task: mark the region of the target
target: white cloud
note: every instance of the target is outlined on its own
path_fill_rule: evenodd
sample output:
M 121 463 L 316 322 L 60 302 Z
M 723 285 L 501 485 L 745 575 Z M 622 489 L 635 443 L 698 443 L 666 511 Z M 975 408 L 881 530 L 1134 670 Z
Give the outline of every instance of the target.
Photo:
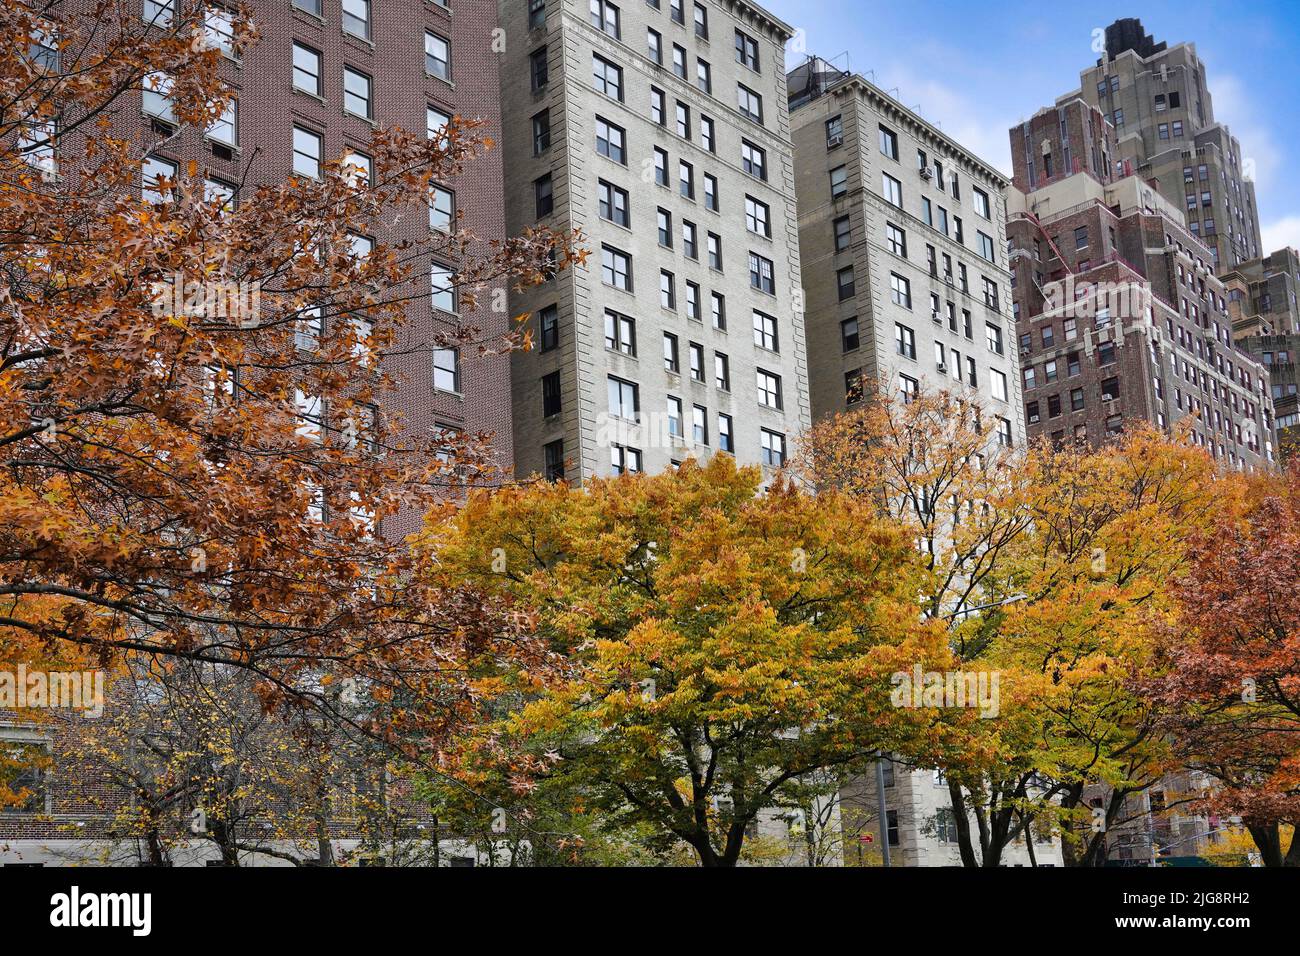
M 1248 91 L 1248 86 L 1231 73 L 1211 77 L 1210 90 L 1216 120 L 1228 127 L 1241 144 L 1243 165 L 1248 169 L 1253 166 L 1258 199 L 1264 199 L 1275 182 L 1281 163 L 1282 152 L 1273 140 L 1268 118 L 1259 114 Z
M 1262 253 L 1266 255 L 1285 247 L 1289 247 L 1300 250 L 1300 215 L 1290 215 L 1274 221 L 1266 223 L 1261 226 Z

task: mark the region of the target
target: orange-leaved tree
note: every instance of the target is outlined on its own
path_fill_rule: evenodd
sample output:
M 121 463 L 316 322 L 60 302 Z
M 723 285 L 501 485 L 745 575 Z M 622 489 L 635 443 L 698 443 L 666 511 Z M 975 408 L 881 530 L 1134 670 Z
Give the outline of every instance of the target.
M 294 702 L 331 710 L 344 681 L 371 701 L 348 719 L 376 733 L 438 732 L 456 717 L 462 661 L 486 650 L 523 647 L 480 595 L 413 589 L 406 551 L 382 533 L 384 520 L 406 508 L 422 514 L 483 459 L 466 437 L 413 433 L 384 413 L 396 355 L 452 347 L 484 356 L 520 346 L 523 336 L 485 334 L 474 321 L 482 288 L 497 283 L 536 284 L 583 257 L 575 237 L 541 229 L 489 244 L 459 227 L 386 242 L 386 224 L 428 217 L 431 181 L 449 181 L 488 144 L 475 120 L 456 118 L 438 133 L 376 129 L 364 164 L 353 154 L 322 163 L 317 176 L 263 177 L 255 153 L 244 158 L 243 183 L 235 196 L 210 188 L 199 163 L 141 166 L 150 150 L 218 122 L 232 95 L 221 80 L 223 53 L 204 31 L 205 5 L 178 4 L 167 21 L 143 22 L 136 7 L 114 3 L 32 5 L 2 0 L 0 28 L 8 39 L 0 56 L 0 637 L 15 659 L 75 647 L 105 666 L 129 653 L 248 670 L 264 703 Z M 461 323 L 420 342 L 402 334 L 410 308 L 429 301 L 434 258 L 455 266 L 434 280 L 458 291 Z M 237 54 L 257 40 L 254 27 L 240 15 L 220 42 Z M 141 123 L 140 96 L 150 96 L 166 122 Z M 371 227 L 380 240 L 359 248 L 352 232 Z

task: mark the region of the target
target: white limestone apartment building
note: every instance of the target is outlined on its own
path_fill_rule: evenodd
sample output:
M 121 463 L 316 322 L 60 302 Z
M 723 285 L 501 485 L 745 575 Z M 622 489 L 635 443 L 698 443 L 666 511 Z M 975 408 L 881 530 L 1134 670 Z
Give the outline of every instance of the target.
M 779 468 L 811 419 L 802 320 L 797 310 L 801 285 L 795 183 L 783 47 L 793 30 L 755 4 L 733 0 L 502 0 L 499 10 L 504 36 L 502 80 L 507 226 L 511 235 L 537 224 L 583 231 L 590 254 L 587 264 L 510 298 L 512 314 L 528 314 L 535 347 L 511 358 L 516 472 L 580 480 L 635 470 L 660 471 L 689 458 L 727 450 L 741 462 Z

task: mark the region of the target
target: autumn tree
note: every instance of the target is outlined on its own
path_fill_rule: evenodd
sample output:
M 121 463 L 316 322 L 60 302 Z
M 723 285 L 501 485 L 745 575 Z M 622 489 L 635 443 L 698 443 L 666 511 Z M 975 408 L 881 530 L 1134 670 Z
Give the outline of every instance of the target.
M 1163 584 L 1178 566 L 1181 539 L 1207 517 L 1213 468 L 1206 455 L 1141 427 L 1105 448 L 1010 448 L 1002 423 L 967 396 L 932 391 L 902 402 L 887 394 L 874 395 L 861 409 L 814 425 L 799 455 L 800 469 L 812 482 L 874 503 L 915 537 L 925 566 L 918 593 L 919 613 L 942 628 L 962 670 L 999 675 L 1000 711 L 994 719 L 972 721 L 963 712 L 938 708 L 930 718 L 959 732 L 950 748 L 931 764 L 901 752 L 900 761 L 944 770 L 963 865 L 998 866 L 1010 844 L 1034 831 L 1073 830 L 1089 784 L 1109 784 L 1113 795 L 1107 821 L 1117 823 L 1124 798 L 1159 778 L 1161 742 L 1150 707 L 1133 686 L 1150 661 L 1152 635 L 1147 622 L 1160 606 Z M 1095 838 L 1082 850 L 1067 839 L 1067 861 L 1097 861 L 1103 838 Z
M 220 117 L 232 94 L 221 79 L 222 54 L 204 32 L 204 5 L 179 3 L 167 24 L 144 22 L 133 4 L 2 1 L 0 26 L 7 41 L 0 55 L 0 640 L 20 659 L 75 648 L 106 667 L 130 654 L 247 670 L 264 705 L 310 706 L 345 721 L 327 688 L 353 679 L 374 704 L 364 715 L 368 733 L 393 739 L 442 734 L 469 707 L 457 681 L 479 653 L 521 654 L 526 644 L 480 595 L 418 590 L 404 547 L 384 534 L 385 522 L 404 508 L 422 514 L 486 464 L 475 436 L 415 434 L 381 411 L 396 385 L 395 358 L 453 346 L 482 360 L 525 344 L 525 335 L 488 336 L 476 320 L 481 290 L 497 280 L 524 286 L 542 281 L 581 258 L 574 238 L 539 230 L 489 245 L 460 226 L 401 241 L 383 239 L 396 221 L 427 221 L 431 181 L 448 181 L 489 144 L 475 120 L 457 117 L 437 134 L 378 128 L 368 146 L 369 165 L 350 154 L 322 163 L 319 175 L 269 179 L 249 154 L 236 195 L 212 193 L 199 163 L 182 164 L 174 174 L 141 167 L 150 150 L 201 131 Z M 440 282 L 457 291 L 462 323 L 421 342 L 403 334 L 411 308 L 427 308 L 433 259 L 456 264 Z M 167 99 L 167 128 L 139 121 L 141 91 Z M 229 41 L 236 54 L 256 42 L 256 28 L 241 15 Z M 350 232 L 364 226 L 380 238 L 370 250 L 358 249 Z M 257 306 L 227 297 L 229 289 L 257 291 Z
M 944 647 L 917 619 L 911 599 L 918 568 L 908 535 L 878 518 L 874 507 L 833 493 L 814 497 L 782 478 L 759 496 L 762 474 L 720 454 L 703 467 L 690 460 L 675 472 L 592 481 L 585 489 L 553 483 L 473 495 L 460 512 L 430 527 L 417 546 L 433 579 L 478 588 L 525 614 L 563 666 L 563 678 L 550 686 L 510 670 L 484 673 L 482 689 L 501 713 L 448 756 L 448 770 L 477 792 L 484 779 L 504 773 L 519 800 L 537 786 L 566 785 L 577 803 L 605 814 L 608 826 L 630 832 L 646 827 L 658 852 L 686 843 L 701 866 L 735 866 L 760 819 L 800 800 L 798 791 L 825 772 L 858 768 L 921 731 L 909 710 L 890 705 L 890 675 L 917 660 L 946 659 Z
M 1300 540 L 1300 472 L 1294 464 L 1284 474 L 1255 476 L 1245 491 L 1240 509 L 1222 509 L 1212 524 L 1190 541 L 1190 561 L 1176 583 L 1177 607 L 1163 632 L 1160 650 L 1169 671 L 1149 686 L 1170 714 L 1164 728 L 1173 734 L 1180 755 L 1190 766 L 1211 774 L 1216 785 L 1200 804 L 1212 813 L 1241 818 L 1255 842 L 1266 866 L 1300 866 L 1300 842 L 1294 839 L 1294 827 L 1300 819 L 1300 575 L 1294 560 Z

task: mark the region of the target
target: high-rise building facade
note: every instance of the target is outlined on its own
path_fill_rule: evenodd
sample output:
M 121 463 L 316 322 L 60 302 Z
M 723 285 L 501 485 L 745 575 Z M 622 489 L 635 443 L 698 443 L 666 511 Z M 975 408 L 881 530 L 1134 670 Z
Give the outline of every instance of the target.
M 505 38 L 502 74 L 508 227 L 514 234 L 536 224 L 583 231 L 590 256 L 586 266 L 564 271 L 548 284 L 511 297 L 511 313 L 528 315 L 535 348 L 513 357 L 516 472 L 577 480 L 637 470 L 656 471 L 721 450 L 744 462 L 777 468 L 785 461 L 796 435 L 809 424 L 794 179 L 783 51 L 792 29 L 752 3 L 735 0 L 501 0 L 500 16 Z
M 847 410 L 870 397 L 872 383 L 906 399 L 922 390 L 952 389 L 980 399 L 986 413 L 997 416 L 1000 441 L 1016 447 L 1024 443 L 1006 248 L 1004 190 L 1008 182 L 996 170 L 861 76 L 837 72 L 815 57 L 790 73 L 800 218 L 801 257 L 805 276 L 806 316 L 813 415 L 816 419 Z
M 1300 375 L 1297 370 L 1300 359 L 1300 305 L 1296 302 L 1300 291 L 1300 252 L 1285 247 L 1268 255 L 1247 261 L 1223 273 L 1222 278 L 1228 291 L 1229 311 L 1235 336 L 1242 347 L 1265 365 L 1268 370 L 1275 409 L 1278 450 L 1288 457 L 1300 436 L 1300 407 L 1297 393 L 1300 388 Z
M 1213 270 L 1220 271 L 1261 255 L 1259 218 L 1249 155 L 1224 124 L 1216 120 L 1206 72 L 1193 44 L 1183 43 L 1170 47 L 1146 34 L 1139 19 L 1123 19 L 1115 22 L 1105 30 L 1105 50 L 1095 65 L 1081 73 L 1081 89 L 1065 95 L 1057 104 L 1079 97 L 1102 112 L 1114 126 L 1117 143 L 1115 159 L 1128 165 L 1124 170 L 1148 180 L 1172 204 L 1185 212 L 1189 230 L 1209 248 Z M 1028 170 L 1032 189 L 1077 171 L 1070 166 L 1053 170 Z
M 1042 111 L 1011 131 L 1015 186 L 1008 193 L 1008 232 L 1011 239 L 1014 301 L 1028 436 L 1099 444 L 1122 431 L 1126 421 L 1143 420 L 1168 429 L 1190 415 L 1189 437 L 1228 466 L 1249 469 L 1268 466 L 1274 460 L 1273 407 L 1265 368 L 1235 345 L 1226 287 L 1215 275 L 1211 251 L 1187 227 L 1182 212 L 1141 176 L 1112 174 L 1104 156 L 1113 154 L 1113 129 L 1096 109 L 1077 97 Z M 1079 170 L 1036 181 L 1034 168 Z

